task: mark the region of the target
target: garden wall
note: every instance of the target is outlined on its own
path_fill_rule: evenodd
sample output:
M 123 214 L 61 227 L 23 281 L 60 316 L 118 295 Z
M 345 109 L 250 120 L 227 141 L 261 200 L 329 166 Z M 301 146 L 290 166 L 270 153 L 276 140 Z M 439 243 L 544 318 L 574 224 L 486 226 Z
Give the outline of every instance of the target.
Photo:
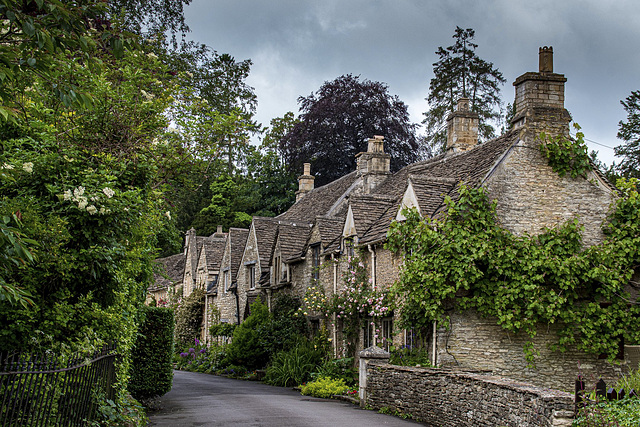
M 531 385 L 484 374 L 441 369 L 432 369 L 396 366 L 383 363 L 366 363 L 366 386 L 364 406 L 379 410 L 384 408 L 392 413 L 405 414 L 432 426 L 570 426 L 573 416 L 573 397 L 570 393 L 537 387 Z

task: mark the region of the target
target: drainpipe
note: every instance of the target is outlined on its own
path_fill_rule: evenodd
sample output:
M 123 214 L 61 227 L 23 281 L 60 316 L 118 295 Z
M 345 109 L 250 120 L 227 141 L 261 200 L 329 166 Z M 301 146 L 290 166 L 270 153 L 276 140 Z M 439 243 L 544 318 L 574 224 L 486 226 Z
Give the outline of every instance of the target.
M 337 319 L 335 311 L 332 316 L 333 320 L 333 338 L 334 356 L 336 359 L 338 355 L 337 332 Z M 331 257 L 333 268 L 333 294 L 335 295 L 337 292 L 337 264 L 335 261 L 335 257 L 332 252 Z
M 437 329 L 437 322 L 435 319 L 433 322 L 433 330 L 432 357 L 432 363 L 433 367 L 436 367 L 437 360 L 436 355 L 436 349 Z
M 377 286 L 376 281 L 376 255 L 375 248 L 374 250 L 370 244 L 366 246 L 371 255 L 371 269 L 372 287 L 375 292 Z
M 235 289 L 233 291 L 235 295 L 236 305 L 236 311 L 237 325 L 240 325 L 239 306 L 239 297 L 237 288 L 237 284 Z
M 209 316 L 208 313 L 208 297 L 206 291 L 205 292 L 205 317 L 204 321 L 205 325 L 204 333 L 205 343 L 208 347 L 209 342 L 208 323 Z

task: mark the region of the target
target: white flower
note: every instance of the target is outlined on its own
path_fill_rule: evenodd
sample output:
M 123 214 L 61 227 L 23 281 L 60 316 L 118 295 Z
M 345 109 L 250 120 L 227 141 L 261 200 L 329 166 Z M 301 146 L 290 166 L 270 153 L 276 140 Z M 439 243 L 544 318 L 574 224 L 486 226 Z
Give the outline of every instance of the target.
M 26 173 L 30 173 L 33 172 L 33 163 L 29 162 L 26 162 L 22 164 L 22 168 Z
M 156 55 L 152 52 L 151 52 L 147 54 L 148 57 L 153 59 L 157 59 L 159 57 Z
M 89 213 L 90 215 L 94 215 L 97 211 L 97 208 L 93 205 L 89 205 L 86 209 Z
M 107 187 L 105 187 L 102 191 L 108 198 L 112 198 L 114 196 L 115 192 L 111 188 Z
M 3 167 L 1 168 L 3 169 L 10 170 L 14 169 L 14 166 L 10 164 L 4 163 Z
M 186 74 L 189 78 L 193 78 L 193 74 L 192 73 L 187 71 Z
M 68 201 L 71 200 L 72 196 L 72 194 L 71 190 L 67 190 L 63 193 L 63 197 L 64 201 Z
M 88 202 L 86 198 L 82 197 L 78 202 L 78 208 L 82 210 L 88 205 Z
M 154 95 L 149 93 L 144 90 L 141 90 L 141 93 L 145 99 L 149 101 L 153 99 L 155 97 Z
M 122 209 L 126 212 L 129 212 L 129 208 L 127 207 L 126 207 Z
M 82 186 L 80 186 L 75 189 L 74 189 L 73 193 L 75 198 L 78 199 L 84 194 L 85 188 Z
M 171 220 L 171 216 L 170 211 L 166 211 L 164 215 L 170 220 Z
M 99 211 L 99 214 L 104 215 L 106 213 L 106 209 L 103 207 L 101 207 Z

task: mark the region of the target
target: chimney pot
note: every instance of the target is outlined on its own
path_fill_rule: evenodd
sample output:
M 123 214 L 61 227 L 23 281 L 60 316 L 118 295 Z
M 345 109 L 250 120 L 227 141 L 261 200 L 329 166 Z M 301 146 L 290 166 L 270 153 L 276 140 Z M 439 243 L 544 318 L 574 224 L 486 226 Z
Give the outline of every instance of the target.
M 553 50 L 552 46 L 545 46 L 539 48 L 539 73 L 553 73 Z
M 311 175 L 310 170 L 310 163 L 304 163 L 303 168 L 303 175 L 299 176 L 298 179 L 299 185 L 299 189 L 296 193 L 296 202 L 302 198 L 308 192 L 314 189 L 314 183 L 315 177 Z
M 447 150 L 454 153 L 469 150 L 478 144 L 478 135 L 479 117 L 478 113 L 470 111 L 470 100 L 467 98 L 460 98 L 457 103 L 457 110 L 449 115 L 447 119 L 448 124 L 447 135 Z
M 217 225 L 217 232 L 215 233 L 220 234 L 224 233 L 223 232 L 223 228 L 222 225 Z

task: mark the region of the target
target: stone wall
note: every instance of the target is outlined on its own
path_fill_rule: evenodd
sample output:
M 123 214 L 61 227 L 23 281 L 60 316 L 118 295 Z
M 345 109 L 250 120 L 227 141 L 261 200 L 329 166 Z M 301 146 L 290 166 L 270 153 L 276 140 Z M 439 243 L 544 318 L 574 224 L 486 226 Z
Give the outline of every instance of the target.
M 486 186 L 490 198 L 497 200 L 497 217 L 502 226 L 517 234 L 531 233 L 538 234 L 546 227 L 558 226 L 576 218 L 584 226 L 583 241 L 585 245 L 597 244 L 603 240 L 602 224 L 606 219 L 614 194 L 607 184 L 591 171 L 586 178 L 560 177 L 548 164 L 538 147 L 539 142 L 533 140 L 521 141 L 511 151 L 487 181 Z
M 413 418 L 432 426 L 512 426 L 516 427 L 531 426 L 570 426 L 573 414 L 573 396 L 569 393 L 536 387 L 532 385 L 508 380 L 502 378 L 475 373 L 437 369 L 416 368 L 396 366 L 383 363 L 368 363 L 366 367 L 366 406 L 376 410 L 384 408 L 391 411 L 409 415 Z
M 230 286 L 233 280 L 230 270 L 231 266 L 231 237 L 228 237 L 224 253 L 221 262 L 220 274 L 218 282 L 218 290 L 217 295 L 214 301 L 220 312 L 220 321 L 224 323 L 237 323 L 236 312 L 236 301 L 234 293 L 230 292 L 225 292 L 225 274 L 228 274 L 229 286 Z
M 611 364 L 597 356 L 579 351 L 574 347 L 562 353 L 550 349 L 551 344 L 557 342 L 557 325 L 540 326 L 532 343 L 540 353 L 535 359 L 535 368 L 528 368 L 523 349 L 527 336 L 510 334 L 499 326 L 494 318 L 484 318 L 472 311 L 450 313 L 450 325 L 438 325 L 437 348 L 437 366 L 454 366 L 463 369 L 477 369 L 489 371 L 493 374 L 528 382 L 532 384 L 566 391 L 573 390 L 577 375 L 581 374 L 586 378 L 596 380 L 601 377 L 607 382 L 614 381 L 626 372 L 627 364 Z

